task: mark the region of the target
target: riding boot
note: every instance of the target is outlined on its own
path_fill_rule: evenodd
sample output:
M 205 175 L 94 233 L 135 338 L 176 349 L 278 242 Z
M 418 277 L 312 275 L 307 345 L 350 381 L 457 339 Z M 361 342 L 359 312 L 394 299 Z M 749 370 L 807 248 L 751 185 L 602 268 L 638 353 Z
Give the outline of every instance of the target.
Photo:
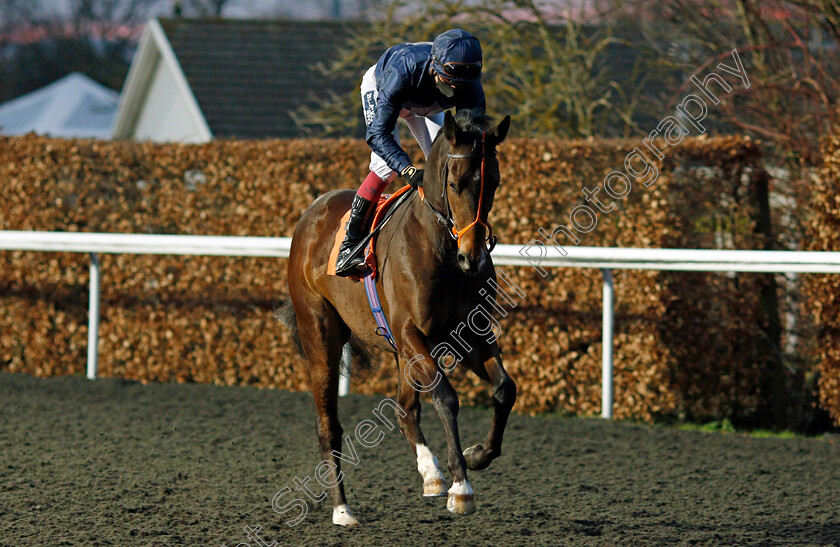
M 374 207 L 372 202 L 356 193 L 351 206 L 351 213 L 347 223 L 345 239 L 340 246 L 336 262 L 336 275 L 344 277 L 351 275 L 363 275 L 367 269 L 364 254 L 361 250 L 350 257 L 353 250 L 368 233 L 372 220 Z

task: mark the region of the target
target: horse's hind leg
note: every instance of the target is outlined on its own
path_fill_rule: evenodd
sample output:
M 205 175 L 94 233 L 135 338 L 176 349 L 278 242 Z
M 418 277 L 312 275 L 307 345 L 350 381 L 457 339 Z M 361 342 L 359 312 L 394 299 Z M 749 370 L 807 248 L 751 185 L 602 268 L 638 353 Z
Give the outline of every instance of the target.
M 420 426 L 421 407 L 419 399 L 419 392 L 407 384 L 404 377 L 400 374 L 398 401 L 400 410 L 396 412 L 400 429 L 409 442 L 416 457 L 418 470 L 423 478 L 423 495 L 429 497 L 446 495 L 446 481 L 437 459 L 428 447 Z
M 508 417 L 516 399 L 516 386 L 503 367 L 498 346 L 494 343 L 492 348 L 493 356 L 485 362 L 467 366 L 483 379 L 491 384 L 493 391 L 494 411 L 493 422 L 484 443 L 471 446 L 464 451 L 464 455 L 467 467 L 472 470 L 479 470 L 487 468 L 493 460 L 501 455 L 502 440 Z
M 337 408 L 340 359 L 342 347 L 349 337 L 349 333 L 334 308 L 328 303 L 321 300 L 311 305 L 296 307 L 299 336 L 309 364 L 310 385 L 317 410 L 317 429 L 322 459 L 316 472 L 320 484 L 329 485 L 333 504 L 333 523 L 348 526 L 359 524 L 347 506 L 343 483 L 343 474 L 341 470 L 341 461 L 336 455 L 342 452 L 342 430 L 338 418 Z

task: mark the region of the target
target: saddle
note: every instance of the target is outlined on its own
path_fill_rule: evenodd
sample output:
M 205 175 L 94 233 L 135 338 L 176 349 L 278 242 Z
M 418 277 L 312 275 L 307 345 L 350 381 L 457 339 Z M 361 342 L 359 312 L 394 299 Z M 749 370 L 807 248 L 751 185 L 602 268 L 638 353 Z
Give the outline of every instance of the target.
M 347 276 L 352 280 L 359 281 L 368 276 L 375 280 L 378 272 L 375 248 L 378 229 L 387 219 L 386 215 L 390 207 L 404 194 L 411 189 L 410 185 L 406 185 L 392 194 L 381 196 L 376 208 L 370 230 L 371 236 L 365 250 L 365 262 L 370 269 L 370 273 L 365 276 Z M 346 225 L 350 215 L 349 209 L 342 217 L 335 235 L 334 243 L 328 261 L 328 275 L 336 275 L 336 262 L 340 246 L 344 239 L 346 231 Z

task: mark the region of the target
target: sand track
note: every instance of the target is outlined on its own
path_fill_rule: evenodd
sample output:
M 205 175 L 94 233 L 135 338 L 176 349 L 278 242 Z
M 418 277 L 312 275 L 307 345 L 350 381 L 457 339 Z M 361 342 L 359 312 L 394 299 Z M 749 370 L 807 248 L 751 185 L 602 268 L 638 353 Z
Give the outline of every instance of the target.
M 421 498 L 421 482 L 408 444 L 396 428 L 375 448 L 358 447 L 359 465 L 345 469 L 349 503 L 363 526 L 348 530 L 332 525 L 330 502 L 310 503 L 308 516 L 293 529 L 282 523 L 293 514 L 279 515 L 271 509 L 271 497 L 296 477 L 311 476 L 319 460 L 314 425 L 314 406 L 308 393 L 194 385 L 145 385 L 113 379 L 90 381 L 77 377 L 41 379 L 0 372 L 0 546 L 35 545 L 258 545 L 247 537 L 243 527 L 262 526 L 261 538 L 282 545 L 514 545 L 649 545 L 840 545 L 840 442 L 836 439 L 760 439 L 737 435 L 708 434 L 597 420 L 512 416 L 503 454 L 487 471 L 470 473 L 479 511 L 470 517 L 455 517 L 445 510 L 445 498 Z M 339 404 L 345 433 L 367 417 L 382 397 L 350 396 Z M 484 437 L 492 413 L 482 409 L 462 409 L 460 420 L 463 444 L 467 447 Z M 424 429 L 435 454 L 445 462 L 443 431 L 429 404 L 424 406 Z

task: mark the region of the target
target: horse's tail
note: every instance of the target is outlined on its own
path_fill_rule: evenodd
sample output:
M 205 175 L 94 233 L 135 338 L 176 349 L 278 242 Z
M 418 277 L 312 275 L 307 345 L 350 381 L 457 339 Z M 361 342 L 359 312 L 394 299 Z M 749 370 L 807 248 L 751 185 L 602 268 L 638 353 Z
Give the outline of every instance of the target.
M 275 318 L 286 326 L 290 331 L 291 335 L 299 354 L 304 357 L 304 354 L 299 335 L 296 315 L 292 303 L 291 298 L 287 298 L 275 312 Z
M 374 368 L 372 361 L 372 355 L 366 347 L 356 336 L 351 334 L 350 338 L 344 347 L 344 352 L 348 355 L 348 359 L 342 359 L 342 367 L 349 365 L 356 370 L 363 369 L 370 369 Z
M 355 335 L 351 335 L 347 343 L 344 345 L 342 359 L 342 370 L 350 365 L 354 368 L 358 368 L 368 369 L 373 368 L 371 354 L 364 345 Z M 287 298 L 275 312 L 275 318 L 282 323 L 289 329 L 296 347 L 301 356 L 305 358 L 299 335 L 296 315 L 290 298 Z

